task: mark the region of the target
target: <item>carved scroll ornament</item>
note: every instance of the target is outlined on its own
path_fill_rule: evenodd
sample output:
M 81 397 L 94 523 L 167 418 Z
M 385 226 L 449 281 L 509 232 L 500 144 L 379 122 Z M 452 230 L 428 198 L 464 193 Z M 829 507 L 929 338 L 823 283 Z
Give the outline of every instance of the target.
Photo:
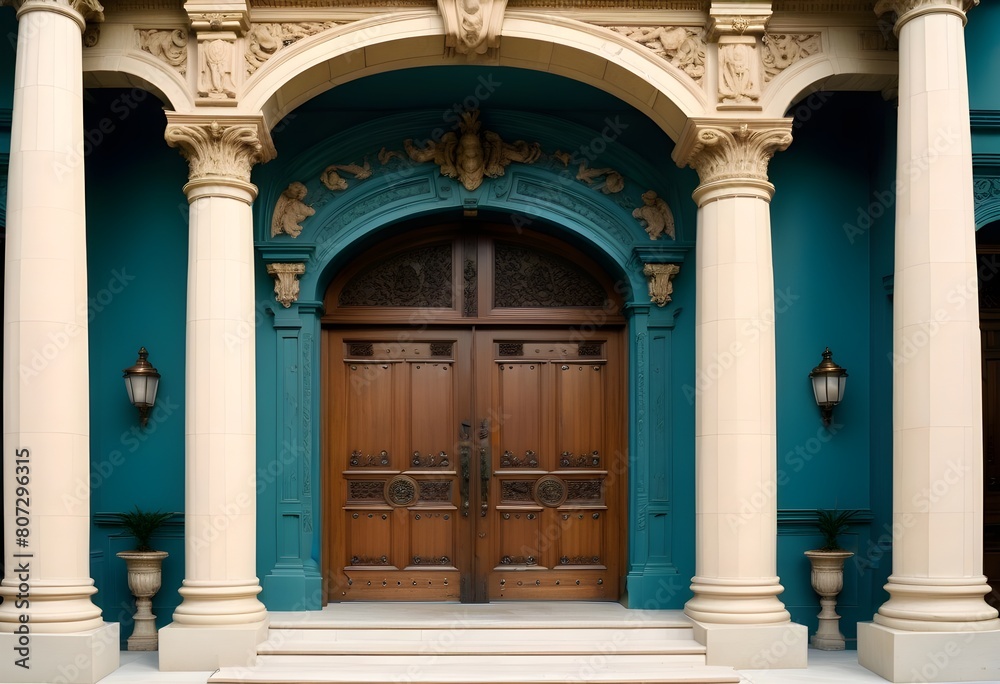
M 248 75 L 254 73 L 281 48 L 286 47 L 303 38 L 314 35 L 346 22 L 325 21 L 321 22 L 272 23 L 253 23 L 247 32 L 247 45 L 245 53 L 246 70 Z
M 186 31 L 181 29 L 137 29 L 136 34 L 139 48 L 173 67 L 181 74 L 186 74 L 188 54 L 188 36 Z
M 764 81 L 768 82 L 791 65 L 807 57 L 822 52 L 822 44 L 819 34 L 765 34 L 762 40 L 762 49 L 761 57 L 764 70 Z
M 291 263 L 267 263 L 267 273 L 276 279 L 274 289 L 276 295 L 275 299 L 282 304 L 285 308 L 289 308 L 293 302 L 297 301 L 299 294 L 299 284 L 298 277 L 305 273 L 305 264 L 300 262 Z
M 472 56 L 485 54 L 488 50 L 499 48 L 500 34 L 507 0 L 437 0 L 437 5 L 443 19 L 445 28 L 445 51 Z
M 347 164 L 336 164 L 328 166 L 324 171 L 320 179 L 323 185 L 328 189 L 332 191 L 341 191 L 348 189 L 348 182 L 337 172 L 343 172 L 351 174 L 356 180 L 363 180 L 369 178 L 372 174 L 372 169 L 367 157 L 364 161 L 363 167 L 355 163 Z
M 677 264 L 654 263 L 654 264 L 644 264 L 643 273 L 647 277 L 650 301 L 662 307 L 671 301 L 673 289 L 672 278 L 678 274 L 680 269 Z

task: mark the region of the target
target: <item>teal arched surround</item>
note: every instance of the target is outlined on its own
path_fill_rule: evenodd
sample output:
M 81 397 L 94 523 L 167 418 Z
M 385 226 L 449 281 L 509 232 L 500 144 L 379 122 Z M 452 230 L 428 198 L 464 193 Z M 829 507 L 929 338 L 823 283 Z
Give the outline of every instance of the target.
M 494 111 L 484 114 L 484 129 L 496 131 L 507 142 L 520 139 L 540 142 L 544 157 L 532 165 L 512 163 L 501 178 L 487 179 L 474 192 L 441 175 L 437 166 L 396 157 L 383 166 L 376 158 L 382 148 L 401 150 L 403 141 L 441 124 L 439 112 L 387 116 L 339 133 L 278 164 L 265 166 L 255 180 L 260 188 L 255 217 L 259 264 L 257 286 L 262 322 L 258 327 L 258 570 L 262 579 L 264 602 L 270 610 L 316 609 L 323 605 L 319 561 L 322 543 L 320 418 L 322 298 L 332 278 L 351 259 L 380 240 L 393 240 L 408 228 L 432 221 L 455 221 L 467 213 L 558 236 L 585 251 L 607 271 L 625 300 L 629 343 L 629 492 L 628 595 L 631 606 L 680 608 L 687 596 L 687 581 L 693 572 L 694 500 L 673 486 L 679 466 L 693 482 L 693 407 L 675 406 L 672 382 L 675 331 L 683 323 L 680 346 L 693 352 L 693 317 L 680 315 L 685 302 L 693 313 L 693 276 L 682 263 L 693 244 L 693 221 L 686 220 L 695 178 L 671 165 L 660 171 L 632 151 L 610 143 L 586 162 L 592 168 L 614 168 L 625 176 L 625 189 L 610 194 L 576 179 L 581 150 L 591 149 L 602 133 L 546 115 Z M 307 185 L 306 202 L 317 212 L 302 222 L 302 234 L 270 236 L 271 215 L 279 194 L 294 180 Z M 677 221 L 677 240 L 651 240 L 632 213 L 650 188 L 669 201 Z M 643 262 L 680 263 L 682 272 L 675 280 L 675 300 L 663 308 L 650 304 Z M 274 301 L 273 284 L 263 263 L 303 262 L 299 300 L 286 308 Z M 328 164 L 362 163 L 366 157 L 372 168 L 372 176 L 358 181 L 345 172 L 347 190 L 328 191 L 318 179 Z M 551 154 L 557 150 L 575 151 L 578 158 L 565 165 Z M 677 449 L 687 452 L 686 464 L 678 466 L 674 454 Z

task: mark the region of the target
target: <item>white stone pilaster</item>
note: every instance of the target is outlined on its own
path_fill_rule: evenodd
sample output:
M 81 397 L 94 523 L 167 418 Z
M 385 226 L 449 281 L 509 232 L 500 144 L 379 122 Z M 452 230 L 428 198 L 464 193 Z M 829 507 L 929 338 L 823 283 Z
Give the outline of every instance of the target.
M 804 626 L 794 625 L 777 595 L 783 591 L 776 573 L 776 487 L 775 348 L 773 327 L 758 325 L 770 315 L 774 300 L 769 204 L 774 188 L 767 180 L 767 165 L 774 151 L 785 149 L 791 142 L 791 119 L 740 121 L 691 119 L 673 155 L 678 164 L 691 164 L 699 173 L 701 184 L 693 195 L 698 207 L 696 318 L 696 369 L 699 379 L 696 401 L 696 575 L 692 581 L 693 598 L 684 607 L 688 616 L 700 623 L 697 632 L 707 646 L 709 663 L 745 667 L 805 667 L 807 641 Z M 741 502 L 761 500 L 763 504 L 748 513 Z
M 86 19 L 102 19 L 100 4 L 28 1 L 17 3 L 18 31 L 8 184 L 4 332 L 4 546 L 6 574 L 0 586 L 0 653 L 0 681 L 49 682 L 57 670 L 43 666 L 58 656 L 65 663 L 84 663 L 67 674 L 70 682 L 94 682 L 118 667 L 117 624 L 106 624 L 91 597 L 96 591 L 90 575 L 90 500 L 88 487 L 90 463 L 89 363 L 83 149 L 82 34 Z M 26 669 L 15 662 L 27 656 Z
M 255 457 L 255 355 L 253 245 L 251 205 L 258 191 L 249 181 L 251 165 L 274 157 L 262 119 L 235 118 L 221 119 L 168 115 L 167 142 L 180 148 L 190 165 L 190 180 L 184 189 L 190 202 L 186 372 L 186 429 L 185 578 L 180 590 L 183 600 L 174 613 L 174 623 L 160 630 L 160 670 L 200 670 L 252 663 L 267 626 L 266 610 L 256 596 L 261 590 L 255 570 L 256 526 Z
M 897 12 L 896 31 L 900 42 L 899 115 L 896 194 L 893 373 L 893 571 L 885 588 L 891 596 L 871 622 L 859 625 L 859 661 L 890 681 L 953 681 L 999 677 L 1000 621 L 982 597 L 990 590 L 983 575 L 981 367 L 969 111 L 964 34 L 965 11 L 976 3 L 965 0 L 880 0 L 877 12 Z M 933 653 L 945 656 L 933 663 Z M 981 657 L 991 649 L 995 657 Z

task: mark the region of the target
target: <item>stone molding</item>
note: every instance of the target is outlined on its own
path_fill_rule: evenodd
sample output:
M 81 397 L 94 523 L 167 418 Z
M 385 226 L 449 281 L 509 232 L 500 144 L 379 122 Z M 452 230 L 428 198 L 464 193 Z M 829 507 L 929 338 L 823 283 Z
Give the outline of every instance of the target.
M 167 115 L 168 123 L 165 135 L 168 145 L 179 148 L 181 153 L 189 162 L 189 180 L 228 179 L 249 183 L 251 168 L 258 163 L 264 163 L 272 159 L 276 154 L 267 129 L 262 117 L 243 117 L 223 118 L 200 116 Z
M 688 122 L 674 153 L 674 159 L 679 166 L 690 166 L 698 172 L 702 185 L 724 181 L 743 181 L 767 182 L 768 163 L 775 152 L 786 149 L 791 143 L 792 119 L 763 119 L 747 121 L 691 118 Z
M 280 303 L 286 308 L 290 308 L 291 304 L 297 301 L 299 296 L 299 282 L 298 277 L 304 274 L 306 269 L 304 262 L 279 263 L 268 263 L 266 267 L 267 273 L 275 279 L 274 290 L 276 294 L 275 300 Z
M 650 301 L 660 307 L 664 306 L 672 300 L 673 286 L 672 279 L 679 273 L 680 265 L 671 263 L 645 263 L 643 269 L 643 273 L 647 278 Z
M 934 13 L 951 13 L 960 16 L 964 24 L 967 20 L 966 12 L 979 4 L 980 0 L 879 0 L 875 3 L 874 10 L 875 14 L 879 16 L 895 13 L 896 17 L 894 31 L 898 37 L 900 28 L 908 21 L 922 15 Z
M 500 32 L 508 0 L 437 0 L 437 6 L 444 22 L 445 32 L 445 53 L 457 53 L 471 57 L 485 54 L 500 47 Z

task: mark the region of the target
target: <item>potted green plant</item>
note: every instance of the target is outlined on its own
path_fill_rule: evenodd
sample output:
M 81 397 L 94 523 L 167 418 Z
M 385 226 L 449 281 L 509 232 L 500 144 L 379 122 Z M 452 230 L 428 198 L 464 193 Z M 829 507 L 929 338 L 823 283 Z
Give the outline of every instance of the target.
M 817 510 L 817 526 L 824 539 L 824 547 L 804 552 L 811 562 L 811 585 L 820 597 L 821 610 L 818 616 L 819 620 L 818 630 L 809 643 L 814 647 L 821 650 L 845 650 L 845 639 L 839 628 L 840 615 L 836 613 L 837 596 L 843 588 L 843 566 L 846 559 L 855 554 L 840 547 L 839 537 L 849 526 L 860 511 Z
M 158 636 L 155 625 L 155 616 L 151 611 L 151 600 L 161 586 L 162 570 L 162 561 L 168 556 L 167 552 L 154 550 L 150 544 L 151 537 L 174 514 L 170 512 L 154 511 L 144 511 L 135 506 L 132 511 L 114 514 L 122 528 L 136 540 L 136 546 L 134 550 L 120 552 L 115 554 L 126 561 L 129 588 L 136 600 L 133 634 L 128 638 L 128 651 L 149 651 L 158 649 Z

